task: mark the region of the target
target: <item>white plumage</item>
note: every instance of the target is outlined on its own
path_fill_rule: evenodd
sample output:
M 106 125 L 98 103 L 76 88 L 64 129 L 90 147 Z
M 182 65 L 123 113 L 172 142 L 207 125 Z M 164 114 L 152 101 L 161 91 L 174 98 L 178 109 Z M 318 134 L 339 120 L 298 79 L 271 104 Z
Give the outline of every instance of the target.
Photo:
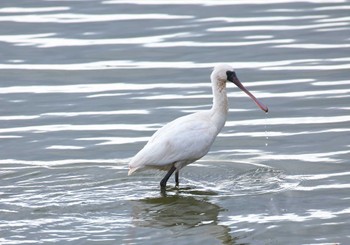
M 215 67 L 211 75 L 212 88 L 213 92 L 213 105 L 210 110 L 198 112 L 175 119 L 158 130 L 150 139 L 143 149 L 136 154 L 129 163 L 129 175 L 138 170 L 148 168 L 152 168 L 169 171 L 161 182 L 161 187 L 164 188 L 167 181 L 172 173 L 176 171 L 176 185 L 178 185 L 178 172 L 185 166 L 201 158 L 207 154 L 216 137 L 223 127 L 226 121 L 228 110 L 228 103 L 226 89 L 226 82 L 229 81 L 234 83 L 251 97 L 257 104 L 260 108 L 266 112 L 268 111 L 267 107 L 258 101 L 252 94 L 247 91 L 239 81 L 234 72 L 232 66 L 221 64 Z

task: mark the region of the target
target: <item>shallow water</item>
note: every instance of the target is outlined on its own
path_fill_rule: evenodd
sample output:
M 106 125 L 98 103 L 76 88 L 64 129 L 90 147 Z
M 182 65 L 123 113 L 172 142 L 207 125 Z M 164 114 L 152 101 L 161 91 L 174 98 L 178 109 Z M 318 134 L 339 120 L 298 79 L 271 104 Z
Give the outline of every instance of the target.
M 193 1 L 171 0 L 161 4 L 157 1 L 116 0 L 94 1 L 24 1 L 15 0 L 0 3 L 0 67 L 1 71 L 0 94 L 0 244 L 58 243 L 63 244 L 216 244 L 348 244 L 350 240 L 350 190 L 349 94 L 350 2 L 341 0 L 323 1 L 292 1 L 284 0 L 250 1 Z M 233 86 L 228 87 L 230 107 L 228 121 L 207 156 L 182 170 L 180 177 L 180 188 L 176 189 L 170 178 L 167 193 L 160 193 L 158 186 L 164 172 L 149 171 L 127 177 L 127 163 L 142 147 L 155 130 L 175 118 L 196 111 L 211 108 L 211 91 L 209 77 L 212 67 L 219 62 L 232 63 L 242 83 L 269 107 L 269 114 L 262 113 L 248 97 Z

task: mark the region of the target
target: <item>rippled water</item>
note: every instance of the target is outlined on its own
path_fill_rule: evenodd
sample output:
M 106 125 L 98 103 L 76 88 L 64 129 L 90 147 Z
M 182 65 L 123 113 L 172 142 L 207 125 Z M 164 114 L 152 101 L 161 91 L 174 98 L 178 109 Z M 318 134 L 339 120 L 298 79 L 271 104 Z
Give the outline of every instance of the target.
M 162 2 L 149 0 L 61 1 L 14 1 L 0 2 L 0 104 L 0 244 L 58 243 L 63 244 L 200 244 L 350 244 L 350 143 L 349 139 L 350 107 L 350 33 L 349 0 L 309 1 L 276 0 L 254 1 L 194 1 L 172 0 Z M 232 63 L 242 82 L 270 108 L 269 114 L 262 113 L 246 95 L 233 86 L 229 88 L 230 113 L 226 125 L 207 156 L 184 169 L 180 176 L 180 189 L 173 188 L 173 178 L 169 182 L 169 190 L 164 194 L 159 193 L 158 184 L 164 173 L 151 171 L 127 177 L 127 163 L 142 147 L 155 130 L 175 118 L 192 112 L 211 108 L 211 91 L 209 77 L 212 67 L 219 62 Z

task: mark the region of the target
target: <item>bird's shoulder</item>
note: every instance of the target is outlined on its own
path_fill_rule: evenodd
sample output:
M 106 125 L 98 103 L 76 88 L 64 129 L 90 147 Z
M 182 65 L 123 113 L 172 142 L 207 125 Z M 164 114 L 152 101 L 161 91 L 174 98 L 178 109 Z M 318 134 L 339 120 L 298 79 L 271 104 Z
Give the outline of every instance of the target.
M 184 135 L 189 136 L 193 134 L 199 134 L 202 132 L 207 132 L 216 131 L 215 125 L 209 120 L 209 116 L 207 112 L 203 111 L 204 112 L 198 112 L 184 116 L 178 118 L 168 123 L 161 128 L 154 134 L 150 140 L 151 142 L 160 140 L 162 138 L 168 139 L 174 137 L 178 137 Z
M 211 127 L 212 123 L 207 115 L 208 114 L 204 111 L 205 112 L 198 112 L 180 117 L 168 123 L 162 127 L 159 131 L 167 131 L 169 130 L 174 131 L 195 130 L 206 129 Z

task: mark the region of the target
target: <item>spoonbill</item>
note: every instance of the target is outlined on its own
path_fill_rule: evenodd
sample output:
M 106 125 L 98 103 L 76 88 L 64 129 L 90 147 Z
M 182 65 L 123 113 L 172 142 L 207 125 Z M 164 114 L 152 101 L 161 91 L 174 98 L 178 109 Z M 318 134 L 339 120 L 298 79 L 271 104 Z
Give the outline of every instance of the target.
M 238 79 L 234 70 L 230 65 L 224 64 L 220 64 L 215 66 L 210 76 L 213 96 L 213 104 L 211 110 L 200 111 L 195 113 L 180 117 L 170 122 L 155 132 L 148 142 L 132 159 L 129 163 L 129 169 L 128 176 L 136 171 L 150 168 L 168 171 L 164 178 L 160 182 L 161 189 L 164 190 L 167 182 L 171 175 L 175 172 L 175 183 L 177 188 L 179 185 L 179 171 L 187 165 L 194 162 L 207 154 L 216 137 L 223 127 L 226 121 L 228 112 L 228 102 L 226 88 L 226 83 L 230 81 L 247 94 L 257 105 L 263 111 L 268 112 L 268 107 L 263 104 L 246 89 Z

